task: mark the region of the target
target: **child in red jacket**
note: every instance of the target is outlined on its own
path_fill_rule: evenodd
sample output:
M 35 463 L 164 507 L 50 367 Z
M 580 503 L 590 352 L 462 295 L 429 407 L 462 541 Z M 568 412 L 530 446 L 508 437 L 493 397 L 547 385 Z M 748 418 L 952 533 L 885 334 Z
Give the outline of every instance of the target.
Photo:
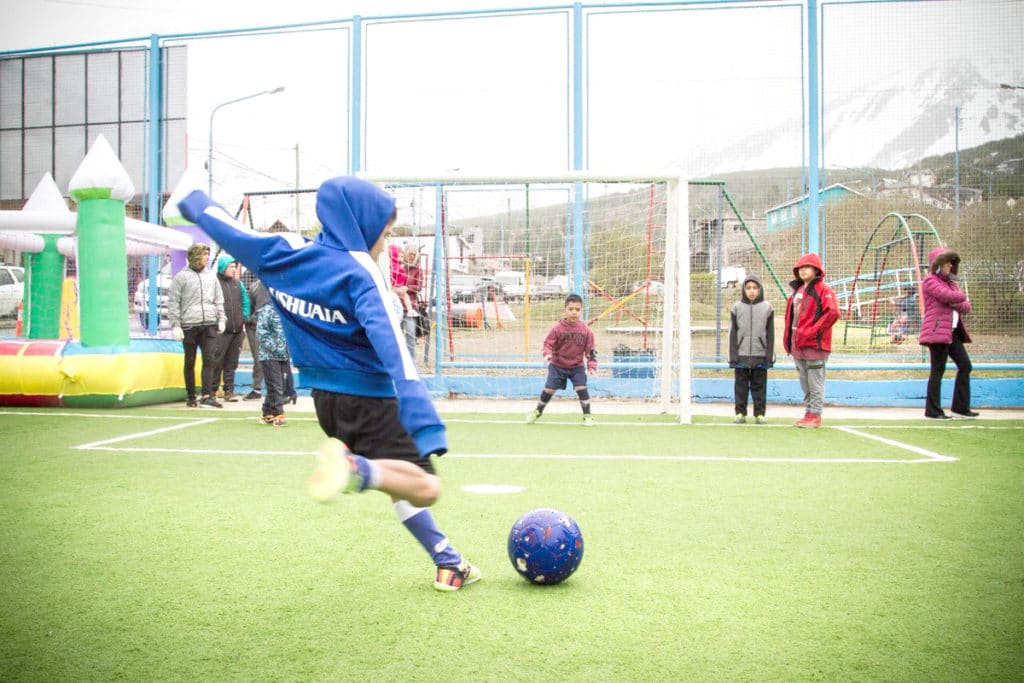
M 595 423 L 590 412 L 590 398 L 587 386 L 587 374 L 597 372 L 597 357 L 593 332 L 582 319 L 582 297 L 576 294 L 569 294 L 565 301 L 564 316 L 552 328 L 544 340 L 543 351 L 545 359 L 548 363 L 548 376 L 536 408 L 527 417 L 527 423 L 532 424 L 538 420 L 556 391 L 563 389 L 569 381 L 578 395 L 583 415 L 583 426 L 591 426 Z
M 825 368 L 831 349 L 831 328 L 840 316 L 835 293 L 824 281 L 824 272 L 819 255 L 810 252 L 800 257 L 793 269 L 796 278 L 790 284 L 794 292 L 787 301 L 785 316 L 784 348 L 794 359 L 803 393 L 806 410 L 804 417 L 793 425 L 804 428 L 820 428 L 824 400 Z

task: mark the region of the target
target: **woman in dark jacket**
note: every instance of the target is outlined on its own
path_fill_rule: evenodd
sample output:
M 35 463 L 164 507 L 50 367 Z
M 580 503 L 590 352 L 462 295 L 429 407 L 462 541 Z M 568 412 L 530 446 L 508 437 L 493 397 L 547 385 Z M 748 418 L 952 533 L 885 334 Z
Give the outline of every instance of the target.
M 971 418 L 977 417 L 978 413 L 971 410 L 970 376 L 972 365 L 964 344 L 971 342 L 962 317 L 971 311 L 970 301 L 957 284 L 957 276 L 960 258 L 956 252 L 939 247 L 929 253 L 930 273 L 922 282 L 922 299 L 924 310 L 919 340 L 920 345 L 928 347 L 930 355 L 930 373 L 927 385 L 925 417 L 930 419 Z M 957 368 L 950 416 L 943 411 L 941 403 L 941 384 L 948 359 L 952 359 Z

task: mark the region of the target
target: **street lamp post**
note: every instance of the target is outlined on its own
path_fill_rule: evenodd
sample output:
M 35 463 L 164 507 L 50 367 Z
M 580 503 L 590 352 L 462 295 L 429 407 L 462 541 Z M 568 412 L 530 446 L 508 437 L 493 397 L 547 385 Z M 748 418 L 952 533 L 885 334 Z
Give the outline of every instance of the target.
M 208 194 L 212 197 L 213 173 L 212 168 L 213 142 L 213 128 L 214 116 L 219 109 L 225 106 L 264 95 L 271 95 L 279 93 L 285 90 L 284 86 L 280 86 L 271 90 L 262 91 L 221 103 L 216 106 L 211 112 L 209 124 L 209 144 L 207 164 L 208 178 Z

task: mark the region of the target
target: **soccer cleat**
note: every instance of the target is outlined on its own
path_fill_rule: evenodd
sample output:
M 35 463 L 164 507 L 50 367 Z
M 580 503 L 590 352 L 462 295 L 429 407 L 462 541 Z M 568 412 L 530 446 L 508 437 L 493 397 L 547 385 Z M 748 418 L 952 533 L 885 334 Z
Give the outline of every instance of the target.
M 195 397 L 191 397 L 187 399 L 187 404 L 186 404 L 188 408 L 196 408 L 200 405 Z
M 261 399 L 262 397 L 261 392 L 254 390 L 249 392 L 246 396 L 243 397 L 243 400 L 248 401 Z
M 593 416 L 589 414 L 585 414 L 583 417 L 583 426 L 590 427 L 596 424 Z
M 979 413 L 968 409 L 966 412 L 951 411 L 951 417 L 954 419 L 973 419 L 979 417 Z
M 745 424 L 747 421 L 746 415 L 737 413 L 733 421 L 732 420 L 733 424 Z
M 227 392 L 224 397 L 224 400 L 230 402 L 238 402 L 240 399 L 240 397 L 232 392 Z
M 199 402 L 199 408 L 223 408 L 223 405 L 212 396 L 204 396 Z
M 273 417 L 273 424 L 278 427 L 286 426 L 287 422 L 286 418 L 284 414 L 281 414 Z
M 953 418 L 949 415 L 944 413 L 942 413 L 935 415 L 930 415 L 926 414 L 925 416 L 927 419 L 940 420 L 948 420 Z
M 767 419 L 763 416 L 756 416 L 755 419 L 756 424 L 760 425 L 764 425 L 767 424 Z
M 260 418 L 260 423 L 267 425 L 275 425 L 275 416 L 271 415 L 265 415 Z
M 535 409 L 526 417 L 526 423 L 531 424 L 535 423 L 541 416 L 541 412 Z
M 351 493 L 358 492 L 361 487 L 361 479 L 351 458 L 351 453 L 347 446 L 338 439 L 330 438 L 323 443 L 316 451 L 317 459 L 317 466 L 310 478 L 309 484 L 312 497 L 320 502 L 327 502 L 334 498 L 338 493 Z
M 436 590 L 444 592 L 452 592 L 460 589 L 479 580 L 483 574 L 478 568 L 463 559 L 459 566 L 438 566 L 434 586 Z

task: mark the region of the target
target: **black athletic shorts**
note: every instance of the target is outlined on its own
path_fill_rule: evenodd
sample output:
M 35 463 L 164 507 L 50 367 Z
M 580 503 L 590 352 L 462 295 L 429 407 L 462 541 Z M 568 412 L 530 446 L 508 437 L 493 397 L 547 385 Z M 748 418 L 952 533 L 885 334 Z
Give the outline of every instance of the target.
M 391 459 L 412 462 L 431 474 L 435 472 L 431 460 L 420 455 L 414 441 L 402 424 L 399 418 L 397 398 L 387 398 L 359 396 L 314 389 L 311 393 L 320 427 L 328 436 L 337 438 L 344 442 L 352 452 L 372 460 L 381 459 Z
M 553 364 L 549 364 L 545 388 L 558 391 L 566 387 L 567 382 L 571 382 L 571 387 L 587 387 L 587 377 L 584 365 L 580 365 L 573 368 L 562 368 Z

